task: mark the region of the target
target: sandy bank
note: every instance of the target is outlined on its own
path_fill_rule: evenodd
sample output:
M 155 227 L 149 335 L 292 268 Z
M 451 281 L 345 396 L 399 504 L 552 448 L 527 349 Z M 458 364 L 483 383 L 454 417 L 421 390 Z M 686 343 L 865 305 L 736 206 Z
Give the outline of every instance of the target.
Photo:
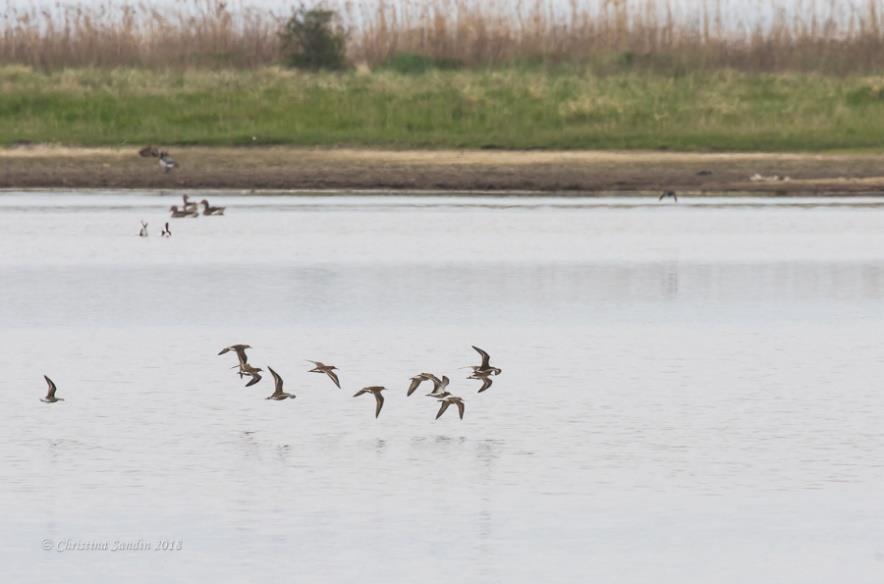
M 884 191 L 884 154 L 842 154 L 692 153 L 596 151 L 389 150 L 317 149 L 282 147 L 242 148 L 170 148 L 181 167 L 170 173 L 163 173 L 155 158 L 139 158 L 136 146 L 119 148 L 72 148 L 48 146 L 24 146 L 0 150 L 0 188 L 325 189 L 412 189 L 493 191 L 522 190 L 577 194 L 646 192 L 667 189 L 696 193 L 812 194 L 875 194 Z

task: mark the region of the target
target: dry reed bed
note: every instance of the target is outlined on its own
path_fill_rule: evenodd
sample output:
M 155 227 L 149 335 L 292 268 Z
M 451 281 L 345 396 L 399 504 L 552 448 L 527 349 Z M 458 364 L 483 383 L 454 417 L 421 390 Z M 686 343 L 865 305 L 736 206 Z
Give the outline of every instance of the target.
M 838 0 L 811 2 L 790 16 L 775 10 L 774 21 L 765 26 L 724 26 L 718 0 L 704 0 L 696 9 L 699 16 L 692 24 L 673 17 L 671 0 L 648 0 L 628 5 L 627 0 L 603 0 L 590 5 L 574 0 L 568 5 L 556 0 L 486 0 L 382 0 L 370 5 L 334 0 L 325 5 L 337 9 L 350 32 L 348 51 L 351 63 L 378 67 L 396 53 L 413 53 L 470 67 L 496 66 L 513 63 L 552 63 L 577 61 L 600 69 L 647 68 L 670 70 L 731 67 L 751 71 L 795 70 L 843 73 L 884 71 L 884 16 L 879 9 L 880 0 L 870 0 L 857 12 Z M 8 8 L 0 23 L 0 64 L 20 64 L 39 68 L 86 67 L 183 67 L 250 68 L 279 62 L 278 29 L 287 14 L 253 9 L 232 9 L 220 0 L 189 0 L 170 10 L 161 10 L 149 4 L 73 6 L 44 10 L 36 8 Z

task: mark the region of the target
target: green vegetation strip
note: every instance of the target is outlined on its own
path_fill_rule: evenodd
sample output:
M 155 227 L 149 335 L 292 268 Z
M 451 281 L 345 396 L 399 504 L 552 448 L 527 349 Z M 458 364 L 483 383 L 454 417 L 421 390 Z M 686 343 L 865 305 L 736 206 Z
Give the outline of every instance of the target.
M 516 149 L 665 149 L 687 151 L 757 151 L 880 150 L 884 136 L 884 77 L 840 77 L 805 74 L 759 74 L 728 71 L 691 73 L 674 76 L 634 72 L 601 76 L 579 69 L 430 70 L 413 74 L 386 70 L 337 73 L 308 73 L 269 68 L 250 71 L 157 71 L 136 69 L 37 71 L 18 66 L 0 68 L 0 144 L 49 143 L 86 146 L 155 143 L 166 145 L 242 145 L 277 144 L 329 146 L 340 145 L 408 148 L 477 147 Z

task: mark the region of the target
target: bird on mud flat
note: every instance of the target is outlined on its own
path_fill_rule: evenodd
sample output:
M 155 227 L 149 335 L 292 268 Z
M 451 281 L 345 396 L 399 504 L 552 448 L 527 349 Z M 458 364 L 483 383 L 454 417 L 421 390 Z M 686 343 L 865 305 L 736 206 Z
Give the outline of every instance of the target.
M 169 156 L 169 154 L 165 151 L 159 153 L 159 163 L 164 172 L 168 173 L 175 168 L 179 166 L 177 162 Z
M 361 389 L 352 396 L 357 397 L 364 394 L 371 393 L 374 395 L 376 402 L 376 410 L 375 417 L 377 418 L 379 415 L 384 403 L 384 399 L 380 392 L 387 389 L 382 386 L 369 386 Z
M 464 415 L 465 406 L 462 398 L 450 394 L 440 399 L 441 405 L 435 419 L 439 419 L 451 404 L 455 404 L 458 409 L 460 419 L 462 420 Z
M 224 215 L 225 207 L 221 207 L 211 206 L 207 200 L 203 199 L 200 203 L 203 207 L 203 216 L 219 216 Z
M 57 388 L 55 384 L 48 376 L 44 375 L 44 379 L 45 379 L 48 385 L 48 391 L 45 397 L 40 399 L 45 403 L 54 403 L 60 401 L 64 401 L 64 398 L 57 398 L 56 395 Z
M 275 370 L 268 366 L 267 367 L 268 371 L 272 374 L 275 384 L 275 388 L 274 393 L 264 399 L 280 401 L 287 399 L 293 399 L 297 396 L 290 394 L 283 391 L 283 380 Z
M 670 191 L 665 191 L 659 196 L 658 201 L 662 201 L 665 198 L 672 198 L 677 204 L 678 200 L 678 199 L 677 195 L 675 191 L 669 190 Z
M 336 367 L 332 365 L 327 365 L 322 362 L 310 360 L 306 360 L 316 366 L 307 372 L 322 373 L 328 376 L 331 380 L 339 389 L 341 388 L 338 376 L 334 371 Z
M 141 157 L 159 157 L 160 153 L 158 149 L 152 145 L 148 145 L 137 151 Z

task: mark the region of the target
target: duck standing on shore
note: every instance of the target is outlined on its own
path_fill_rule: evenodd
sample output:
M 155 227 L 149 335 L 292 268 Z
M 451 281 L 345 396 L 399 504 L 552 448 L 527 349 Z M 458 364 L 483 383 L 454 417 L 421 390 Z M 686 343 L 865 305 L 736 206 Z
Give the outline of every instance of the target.
M 177 162 L 169 156 L 168 152 L 164 151 L 159 153 L 159 164 L 163 169 L 165 173 L 169 173 L 173 169 L 179 166 Z

